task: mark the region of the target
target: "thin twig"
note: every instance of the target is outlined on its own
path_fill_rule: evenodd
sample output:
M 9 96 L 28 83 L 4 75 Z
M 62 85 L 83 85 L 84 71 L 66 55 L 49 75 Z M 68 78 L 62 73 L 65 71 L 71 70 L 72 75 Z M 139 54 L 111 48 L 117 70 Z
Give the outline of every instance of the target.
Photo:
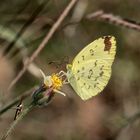
M 36 89 L 36 87 L 32 87 L 32 88 L 26 91 L 19 96 L 17 97 L 8 104 L 2 108 L 0 110 L 0 115 L 1 115 L 6 112 L 6 111 L 14 106 L 22 99 L 23 100 L 30 96 L 32 92 Z
M 10 126 L 6 132 L 2 137 L 1 140 L 7 140 L 5 139 L 9 136 L 7 135 L 10 135 L 13 130 L 20 120 L 22 120 L 27 113 L 31 111 L 34 106 L 34 104 L 31 104 L 30 106 L 25 109 L 22 113 Z
M 97 11 L 93 13 L 87 15 L 86 18 L 92 20 L 96 19 L 100 20 L 105 21 L 112 24 L 126 27 L 127 28 L 128 28 L 140 31 L 140 23 L 138 23 L 135 21 L 123 18 L 119 16 L 116 16 L 112 14 L 105 13 L 104 11 L 100 10 L 98 11 Z
M 26 107 L 26 110 L 25 108 L 17 118 L 10 126 L 1 138 L 0 140 L 6 140 L 6 139 L 11 133 L 14 129 L 15 127 L 19 122 L 19 121 L 23 119 L 27 113 L 31 111 L 32 109 L 38 105 L 42 105 L 45 104 L 45 106 L 49 105 L 49 104 L 53 98 L 54 96 L 54 92 L 53 94 L 51 89 L 47 89 L 47 91 L 45 91 L 49 94 L 46 94 L 50 96 L 42 96 L 42 98 L 37 98 L 32 100 L 30 104 Z
M 71 1 L 65 9 L 58 19 L 54 24 L 50 30 L 41 43 L 31 56 L 26 62 L 23 68 L 17 75 L 13 80 L 8 88 L 8 91 L 11 90 L 11 89 L 21 77 L 25 72 L 26 71 L 28 66 L 29 66 L 32 61 L 34 61 L 34 60 L 38 55 L 41 51 L 46 45 L 51 38 L 62 22 L 68 14 L 72 8 L 78 0 L 71 0 Z

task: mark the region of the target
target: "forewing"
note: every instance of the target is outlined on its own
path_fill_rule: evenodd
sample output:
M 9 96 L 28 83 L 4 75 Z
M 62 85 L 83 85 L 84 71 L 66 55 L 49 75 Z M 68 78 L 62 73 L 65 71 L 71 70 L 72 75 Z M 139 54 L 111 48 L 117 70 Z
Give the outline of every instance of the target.
M 70 79 L 68 76 L 68 79 L 70 83 L 78 95 L 84 100 L 86 100 L 96 95 L 102 91 L 107 84 L 110 78 L 111 74 L 111 70 L 112 62 L 113 62 L 116 51 L 116 45 L 115 38 L 110 36 L 105 36 L 107 37 L 100 38 L 96 40 L 83 49 L 76 57 L 72 64 L 71 75 Z
M 88 45 L 81 51 L 80 52 L 75 58 L 73 61 L 72 65 L 73 67 L 72 66 L 72 70 L 74 73 L 76 69 L 77 70 L 79 66 L 80 65 L 86 61 L 93 60 L 103 60 L 107 61 L 110 65 L 112 65 L 112 61 L 113 62 L 116 51 L 116 42 L 115 37 L 111 36 L 104 36 L 104 37 L 97 39 Z

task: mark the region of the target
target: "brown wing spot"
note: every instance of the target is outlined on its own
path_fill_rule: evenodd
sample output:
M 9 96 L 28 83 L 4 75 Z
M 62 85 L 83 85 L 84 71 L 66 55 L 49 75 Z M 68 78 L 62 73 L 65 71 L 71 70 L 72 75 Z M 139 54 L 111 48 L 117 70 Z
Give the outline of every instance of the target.
M 98 78 L 98 75 L 95 79 L 96 82 Z
M 89 85 L 88 88 L 89 89 L 92 87 Z
M 92 77 L 88 75 L 88 79 L 90 79 Z
M 97 59 L 94 64 L 95 68 L 97 65 Z
M 94 88 L 98 87 L 96 86 L 99 85 L 99 83 L 95 83 L 94 86 Z
M 80 80 L 80 76 L 79 78 L 78 76 L 77 81 Z
M 77 61 L 78 64 L 81 62 Z
M 82 57 L 82 60 L 85 60 L 84 54 Z
M 104 65 L 102 65 L 100 69 L 102 71 L 104 67 Z
M 104 45 L 105 43 L 104 51 L 110 51 L 112 44 L 110 40 L 111 40 L 111 36 L 108 36 L 104 37 Z
M 91 68 L 89 71 L 88 79 L 90 79 L 93 74 L 93 70 Z
M 83 70 L 86 68 L 82 67 L 82 71 Z
M 81 72 L 79 71 L 81 70 L 77 70 L 77 73 Z
M 92 57 L 94 54 L 94 50 L 92 49 L 89 50 L 91 55 Z
M 104 73 L 103 70 L 100 74 L 100 78 Z

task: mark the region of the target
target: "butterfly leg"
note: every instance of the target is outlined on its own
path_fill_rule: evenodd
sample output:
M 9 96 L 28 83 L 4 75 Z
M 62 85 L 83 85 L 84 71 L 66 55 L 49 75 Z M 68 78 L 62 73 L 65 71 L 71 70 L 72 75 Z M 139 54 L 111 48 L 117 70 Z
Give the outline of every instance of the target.
M 60 71 L 58 74 L 60 78 L 63 78 L 64 76 L 63 84 L 68 84 L 69 82 L 67 80 L 67 73 L 63 71 Z
M 63 80 L 63 84 L 69 84 L 68 79 L 67 81 L 67 77 Z
M 68 81 L 64 81 L 63 84 L 69 84 L 69 82 Z
M 66 72 L 62 71 L 61 70 L 58 74 L 59 77 L 62 78 L 65 76 L 66 76 Z
M 62 76 L 66 75 L 66 72 L 62 71 L 61 71 L 57 74 L 62 77 Z

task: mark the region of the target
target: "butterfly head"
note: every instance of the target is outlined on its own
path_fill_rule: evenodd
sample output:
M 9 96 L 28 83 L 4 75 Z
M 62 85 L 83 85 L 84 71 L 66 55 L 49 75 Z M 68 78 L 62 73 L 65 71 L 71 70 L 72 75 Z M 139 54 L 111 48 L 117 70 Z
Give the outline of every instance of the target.
M 67 64 L 66 66 L 67 72 L 67 77 L 70 77 L 68 79 L 72 76 L 71 72 L 72 74 L 72 65 L 71 64 Z
M 68 71 L 72 69 L 72 65 L 71 64 L 67 64 L 66 67 L 66 68 Z

